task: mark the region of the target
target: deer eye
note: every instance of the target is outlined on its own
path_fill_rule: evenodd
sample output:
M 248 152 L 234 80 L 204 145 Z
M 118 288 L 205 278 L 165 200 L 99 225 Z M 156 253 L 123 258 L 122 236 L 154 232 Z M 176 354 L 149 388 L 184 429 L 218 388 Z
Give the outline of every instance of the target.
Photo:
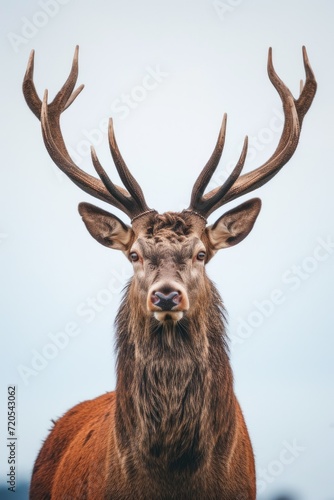
M 131 252 L 129 256 L 131 261 L 134 262 L 138 261 L 139 259 L 139 257 L 137 253 L 135 252 Z
M 202 251 L 201 251 L 199 252 L 198 252 L 197 256 L 197 260 L 202 261 L 204 260 L 206 256 L 206 252 Z

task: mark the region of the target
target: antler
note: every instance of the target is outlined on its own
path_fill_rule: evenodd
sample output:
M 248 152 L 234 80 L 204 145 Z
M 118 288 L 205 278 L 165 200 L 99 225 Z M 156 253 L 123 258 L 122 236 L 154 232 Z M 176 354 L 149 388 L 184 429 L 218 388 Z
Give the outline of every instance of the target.
M 121 155 L 115 138 L 112 119 L 109 122 L 108 136 L 110 149 L 113 159 L 121 179 L 127 190 L 114 184 L 110 179 L 101 165 L 92 146 L 91 150 L 92 162 L 100 178 L 98 179 L 85 172 L 76 165 L 70 156 L 65 145 L 60 126 L 60 114 L 71 105 L 84 87 L 82 84 L 74 91 L 78 74 L 78 53 L 79 47 L 77 46 L 74 54 L 71 71 L 65 83 L 52 102 L 48 104 L 48 92 L 45 90 L 43 101 L 39 98 L 33 81 L 34 61 L 34 50 L 30 55 L 23 83 L 23 92 L 28 106 L 41 122 L 43 138 L 47 150 L 53 161 L 68 177 L 84 191 L 118 208 L 127 214 L 130 218 L 134 218 L 146 212 L 151 211 L 147 205 L 142 191 L 138 183 L 130 172 Z
M 272 156 L 261 166 L 254 170 L 239 177 L 245 161 L 247 150 L 247 137 L 246 137 L 240 158 L 236 166 L 224 184 L 206 194 L 203 194 L 220 160 L 224 145 L 226 126 L 226 114 L 224 117 L 217 143 L 211 156 L 195 183 L 192 192 L 190 205 L 187 210 L 197 212 L 205 218 L 222 205 L 258 188 L 275 176 L 294 154 L 299 140 L 302 122 L 304 117 L 312 103 L 317 88 L 317 84 L 307 56 L 306 48 L 303 46 L 303 58 L 306 77 L 305 85 L 301 87 L 300 97 L 295 101 L 290 91 L 278 76 L 274 69 L 272 59 L 272 48 L 269 49 L 268 60 L 268 74 L 272 83 L 279 94 L 282 101 L 285 118 L 284 126 L 278 146 Z

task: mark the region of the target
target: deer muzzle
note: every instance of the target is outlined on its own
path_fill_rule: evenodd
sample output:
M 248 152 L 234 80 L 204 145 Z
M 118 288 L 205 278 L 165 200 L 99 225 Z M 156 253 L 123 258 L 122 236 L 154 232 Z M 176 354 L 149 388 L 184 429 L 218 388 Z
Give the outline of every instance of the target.
M 148 310 L 154 314 L 154 316 L 157 320 L 162 322 L 168 320 L 179 321 L 183 316 L 189 307 L 189 302 L 187 294 L 184 288 L 178 283 L 167 283 L 169 284 L 158 283 L 151 287 L 148 294 L 147 305 Z

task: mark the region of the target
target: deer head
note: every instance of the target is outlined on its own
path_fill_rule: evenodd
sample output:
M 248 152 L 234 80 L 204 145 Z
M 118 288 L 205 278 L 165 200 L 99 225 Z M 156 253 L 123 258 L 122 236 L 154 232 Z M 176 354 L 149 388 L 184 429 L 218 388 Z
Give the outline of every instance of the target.
M 83 190 L 123 211 L 131 220 L 131 227 L 114 215 L 88 203 L 80 203 L 79 211 L 90 234 L 100 243 L 110 248 L 121 250 L 133 264 L 134 270 L 133 290 L 139 302 L 141 314 L 156 318 L 160 322 L 181 320 L 186 313 L 190 317 L 207 291 L 204 285 L 199 294 L 199 285 L 204 275 L 204 266 L 219 249 L 235 245 L 244 239 L 252 229 L 261 207 L 261 201 L 257 198 L 249 200 L 221 215 L 214 224 L 207 226 L 207 217 L 221 206 L 260 187 L 274 177 L 293 155 L 298 143 L 303 119 L 311 104 L 316 91 L 316 83 L 304 46 L 303 55 L 306 78 L 298 99 L 294 99 L 291 93 L 275 72 L 272 61 L 272 52 L 269 48 L 268 65 L 268 75 L 282 101 L 285 123 L 279 143 L 274 153 L 263 165 L 248 173 L 241 175 L 247 152 L 247 136 L 239 160 L 227 180 L 219 187 L 205 194 L 206 189 L 222 155 L 225 140 L 226 120 L 225 114 L 213 153 L 194 184 L 189 207 L 179 213 L 169 212 L 161 215 L 147 205 L 141 188 L 130 172 L 121 155 L 114 134 L 113 123 L 110 118 L 108 135 L 111 154 L 120 177 L 126 189 L 114 184 L 100 163 L 93 146 L 91 150 L 92 161 L 99 178 L 95 178 L 82 170 L 74 163 L 66 148 L 60 126 L 60 114 L 73 102 L 84 86 L 74 90 L 78 73 L 78 46 L 76 48 L 71 70 L 67 80 L 52 102 L 48 105 L 48 94 L 45 90 L 43 101 L 38 97 L 33 81 L 34 52 L 31 53 L 23 85 L 23 92 L 28 105 L 41 122 L 44 142 L 49 154 L 58 167 Z

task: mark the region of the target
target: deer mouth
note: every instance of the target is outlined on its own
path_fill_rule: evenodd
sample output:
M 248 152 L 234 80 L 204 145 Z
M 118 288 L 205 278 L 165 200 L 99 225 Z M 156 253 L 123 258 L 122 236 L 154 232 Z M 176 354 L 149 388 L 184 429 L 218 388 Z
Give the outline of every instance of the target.
M 153 315 L 154 315 L 155 319 L 162 323 L 167 322 L 176 322 L 180 321 L 183 317 L 185 312 L 181 311 L 154 311 Z

